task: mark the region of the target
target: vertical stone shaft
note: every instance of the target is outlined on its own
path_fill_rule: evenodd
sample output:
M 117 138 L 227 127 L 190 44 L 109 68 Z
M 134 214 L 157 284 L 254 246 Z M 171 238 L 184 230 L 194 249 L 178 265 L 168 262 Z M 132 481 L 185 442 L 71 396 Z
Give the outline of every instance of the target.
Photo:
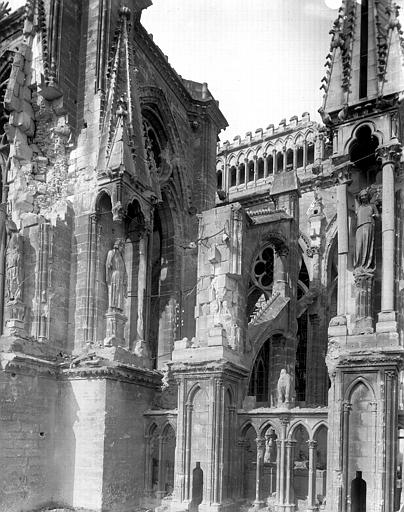
M 37 288 L 36 292 L 37 298 L 37 303 L 36 322 L 37 328 L 36 337 L 40 340 L 46 340 L 48 333 L 48 323 L 46 318 L 43 313 L 48 300 L 47 294 L 48 290 L 49 264 L 49 243 L 50 225 L 47 223 L 42 223 L 39 228 L 39 241 L 40 239 L 39 248 L 38 262 L 37 281 Z
M 6 203 L 1 203 L 0 206 L 0 334 L 4 333 L 3 332 L 4 316 L 4 306 L 5 284 L 5 277 L 6 243 L 7 238 L 6 229 L 6 210 L 7 206 Z
M 185 459 L 185 499 L 190 500 L 191 498 L 191 440 L 192 418 L 192 412 L 193 408 L 192 404 L 188 403 L 186 405 L 186 436 Z
M 308 502 L 307 504 L 308 510 L 316 510 L 316 452 L 317 442 L 312 440 L 308 441 L 309 453 L 309 469 L 308 492 Z
M 384 495 L 385 499 L 385 510 L 393 510 L 394 504 L 395 477 L 396 467 L 396 449 L 397 423 L 396 419 L 397 413 L 395 404 L 397 403 L 397 392 L 396 381 L 397 377 L 395 371 L 386 371 L 385 392 L 385 420 L 386 424 L 385 431 L 385 442 L 386 446 L 385 450 L 385 491 Z
M 394 311 L 394 270 L 395 248 L 395 212 L 394 189 L 394 164 L 390 161 L 383 162 L 383 179 L 382 202 L 383 207 L 382 214 L 382 285 L 381 308 L 382 312 Z
M 282 430 L 281 439 L 280 454 L 280 458 L 279 463 L 280 461 L 279 490 L 279 504 L 284 506 L 285 502 L 285 476 L 286 462 L 285 457 L 286 439 L 287 421 L 282 421 Z
M 139 255 L 138 278 L 138 305 L 137 328 L 137 336 L 138 340 L 145 340 L 145 297 L 147 285 L 147 240 L 148 238 L 146 233 L 139 241 Z
M 348 216 L 347 193 L 347 183 L 346 179 L 342 179 L 337 187 L 337 214 L 338 236 L 338 291 L 337 314 L 338 316 L 345 315 L 346 311 L 347 276 L 348 252 L 349 248 L 348 231 Z
M 146 434 L 145 439 L 145 478 L 144 482 L 145 492 L 146 496 L 149 496 L 152 490 L 151 475 L 151 455 L 150 444 L 152 436 Z
M 220 470 L 222 459 L 222 429 L 221 430 L 222 423 L 221 419 L 223 414 L 223 405 L 224 397 L 222 396 L 224 391 L 223 383 L 220 379 L 215 382 L 215 407 L 213 445 L 214 464 L 213 471 L 213 503 L 219 503 L 221 499 L 220 484 L 221 479 L 220 476 Z
M 349 429 L 349 419 L 351 404 L 345 402 L 343 405 L 343 449 L 342 472 L 343 476 L 342 489 L 342 512 L 347 512 L 347 503 L 349 491 Z
M 95 302 L 96 292 L 95 286 L 97 270 L 97 256 L 98 252 L 97 235 L 98 226 L 97 215 L 93 214 L 88 216 L 88 231 L 87 244 L 88 250 L 87 254 L 86 271 L 85 303 L 84 320 L 84 341 L 95 341 L 95 314 L 96 306 Z
M 257 437 L 256 440 L 257 449 L 256 458 L 256 489 L 255 504 L 258 505 L 262 502 L 261 490 L 262 484 L 261 480 L 262 480 L 264 452 L 265 444 L 265 440 L 261 437 Z
M 293 505 L 294 498 L 293 493 L 293 475 L 294 449 L 295 441 L 288 440 L 285 444 L 286 446 L 286 485 L 285 492 L 286 504 Z
M 276 440 L 277 452 L 276 468 L 277 472 L 276 479 L 276 493 L 278 504 L 280 504 L 280 490 L 281 470 L 281 461 L 282 441 L 280 440 Z

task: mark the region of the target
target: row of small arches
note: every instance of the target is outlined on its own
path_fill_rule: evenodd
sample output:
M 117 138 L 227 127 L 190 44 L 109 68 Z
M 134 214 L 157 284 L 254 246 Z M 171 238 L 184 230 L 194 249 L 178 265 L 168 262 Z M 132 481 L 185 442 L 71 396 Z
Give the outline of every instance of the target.
M 294 149 L 290 148 L 285 151 L 278 151 L 264 157 L 261 156 L 252 160 L 246 159 L 243 163 L 239 158 L 237 162 L 233 163 L 234 159 L 229 160 L 232 165 L 228 168 L 228 186 L 232 187 L 262 179 L 268 176 L 287 170 L 303 168 L 314 163 L 315 157 L 314 144 L 307 144 L 306 155 L 303 146 Z M 223 169 L 222 166 L 217 170 L 217 187 L 219 190 L 224 188 L 223 177 Z
M 293 440 L 297 431 L 304 431 L 309 441 L 315 440 L 320 432 L 324 431 L 328 431 L 328 427 L 325 421 L 322 420 L 310 428 L 308 425 L 304 424 L 301 420 L 297 419 L 289 425 L 286 435 L 286 440 Z M 260 438 L 265 436 L 269 429 L 273 430 L 279 439 L 281 438 L 280 426 L 278 426 L 277 421 L 267 421 L 257 428 L 255 426 L 251 420 L 247 420 L 242 426 L 240 430 L 240 438 L 243 439 L 249 430 L 253 429 L 256 437 Z

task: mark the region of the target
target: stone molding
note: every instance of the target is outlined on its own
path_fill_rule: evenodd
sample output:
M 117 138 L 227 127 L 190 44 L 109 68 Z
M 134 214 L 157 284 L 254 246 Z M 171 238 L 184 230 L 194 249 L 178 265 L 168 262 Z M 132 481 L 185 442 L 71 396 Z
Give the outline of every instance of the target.
M 2 353 L 0 356 L 0 361 L 3 371 L 10 372 L 19 372 L 27 375 L 47 377 L 57 380 L 100 379 L 108 379 L 133 383 L 137 383 L 154 388 L 159 388 L 161 384 L 161 374 L 156 370 L 150 370 L 122 364 L 115 365 L 107 364 L 97 367 L 91 367 L 85 366 L 65 369 L 61 367 L 61 363 L 57 362 L 49 361 L 20 353 Z

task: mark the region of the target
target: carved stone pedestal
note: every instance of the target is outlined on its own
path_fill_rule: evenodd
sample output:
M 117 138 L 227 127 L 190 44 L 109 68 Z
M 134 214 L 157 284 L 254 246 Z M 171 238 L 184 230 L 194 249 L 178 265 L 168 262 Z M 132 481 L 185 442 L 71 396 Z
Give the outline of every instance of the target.
M 124 346 L 124 329 L 127 317 L 118 311 L 108 311 L 105 316 L 106 316 L 107 325 L 106 328 L 106 336 L 104 340 L 104 346 Z
M 25 338 L 27 334 L 24 327 L 25 305 L 21 301 L 17 299 L 18 300 L 9 301 L 6 307 L 7 311 L 8 320 L 6 322 L 6 333 L 13 336 Z
M 353 330 L 353 334 L 370 334 L 374 332 L 372 314 L 372 299 L 373 277 L 374 273 L 373 270 L 359 268 L 355 270 L 354 274 L 356 289 L 356 300 L 355 325 Z

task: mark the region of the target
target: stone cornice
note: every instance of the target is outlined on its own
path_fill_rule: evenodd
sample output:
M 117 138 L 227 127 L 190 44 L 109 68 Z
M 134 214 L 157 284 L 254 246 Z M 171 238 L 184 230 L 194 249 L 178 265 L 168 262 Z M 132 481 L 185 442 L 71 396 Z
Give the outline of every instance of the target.
M 154 388 L 161 386 L 161 375 L 159 372 L 142 368 L 121 364 L 117 365 L 108 365 L 96 367 L 83 366 L 61 370 L 60 377 L 58 378 L 65 380 L 82 380 L 105 379 L 116 380 L 121 382 L 136 383 Z
M 0 354 L 0 362 L 3 370 L 9 372 L 13 372 L 36 376 L 52 378 L 56 380 L 81 380 L 104 379 L 116 380 L 121 382 L 136 383 L 146 387 L 157 388 L 161 386 L 161 373 L 157 371 L 114 362 L 104 361 L 104 364 L 96 367 L 84 364 L 71 368 L 63 368 L 60 363 L 49 361 L 21 353 L 4 352 Z
M 214 376 L 222 377 L 223 373 L 236 378 L 246 378 L 250 372 L 246 367 L 223 360 L 217 360 L 219 361 L 177 362 L 170 364 L 170 370 L 173 374 L 174 378 L 178 379 L 183 376 L 189 376 L 196 377 L 199 379 L 208 379 Z

